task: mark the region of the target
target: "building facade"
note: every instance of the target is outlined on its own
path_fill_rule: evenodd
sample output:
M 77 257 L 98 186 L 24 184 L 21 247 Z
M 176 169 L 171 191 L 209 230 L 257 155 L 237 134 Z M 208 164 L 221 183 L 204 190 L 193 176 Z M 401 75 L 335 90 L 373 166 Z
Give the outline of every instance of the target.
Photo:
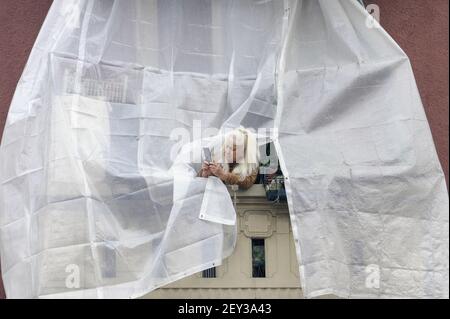
M 247 191 L 230 192 L 236 206 L 238 239 L 235 250 L 231 256 L 223 261 L 223 264 L 215 268 L 204 271 L 170 284 L 148 294 L 143 298 L 178 298 L 182 299 L 193 298 L 302 298 L 297 260 L 287 204 L 286 202 L 272 202 L 267 200 L 265 191 L 262 184 L 256 184 Z
M 274 293 L 275 289 L 279 289 L 281 296 L 300 297 L 299 277 L 295 272 L 297 267 L 290 266 L 297 261 L 281 242 L 286 242 L 285 226 L 289 221 L 286 207 L 280 206 L 272 211 L 272 204 L 266 202 L 260 193 L 254 196 L 249 193 L 246 200 L 254 202 L 245 204 L 243 197 L 238 207 L 239 239 L 237 251 L 220 266 L 216 270 L 216 278 L 202 278 L 200 274 L 179 281 L 146 296 L 156 298 L 169 294 L 192 295 L 210 290 L 209 296 L 214 297 L 213 293 L 225 293 L 226 289 L 232 292 L 235 299 L 240 292 L 244 296 L 252 295 L 258 298 L 268 292 Z M 449 116 L 448 83 L 448 0 L 379 0 L 369 1 L 365 0 L 365 4 L 377 4 L 380 9 L 381 24 L 394 38 L 410 57 L 441 162 L 448 180 L 448 120 Z M 0 1 L 0 23 L 2 32 L 0 34 L 0 68 L 5 72 L 0 72 L 0 138 L 2 133 L 11 100 L 16 86 L 39 30 L 53 0 L 22 0 L 20 1 Z M 264 238 L 267 278 L 254 278 L 250 275 L 253 267 L 251 258 L 252 238 L 260 239 Z M 277 287 L 286 282 L 283 276 L 293 279 L 289 286 L 283 288 Z M 264 288 L 261 283 L 269 283 L 272 279 L 275 284 L 269 288 Z M 274 264 L 271 255 L 277 254 L 280 265 Z M 0 277 L 0 299 L 5 297 Z M 289 230 L 289 250 L 293 246 L 292 237 Z M 235 286 L 224 287 L 229 279 Z M 239 282 L 233 278 L 246 278 L 246 282 Z M 247 256 L 245 261 L 238 260 L 240 255 Z M 281 251 L 273 252 L 273 247 L 281 247 Z M 282 259 L 289 255 L 289 263 Z M 261 242 L 256 241 L 254 245 L 260 247 Z M 266 231 L 266 237 L 258 235 Z M 252 225 L 248 225 L 248 220 L 252 220 Z M 270 214 L 263 213 L 270 210 Z

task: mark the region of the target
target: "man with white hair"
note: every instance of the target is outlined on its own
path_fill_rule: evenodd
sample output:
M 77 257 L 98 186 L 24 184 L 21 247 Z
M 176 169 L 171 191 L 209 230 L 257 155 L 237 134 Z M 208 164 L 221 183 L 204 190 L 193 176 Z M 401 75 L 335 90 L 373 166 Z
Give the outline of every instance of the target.
M 221 150 L 217 153 L 213 162 L 203 161 L 201 170 L 197 175 L 202 177 L 215 176 L 219 178 L 226 184 L 233 185 L 237 185 L 242 189 L 248 189 L 255 183 L 258 173 L 259 159 L 259 155 L 256 138 L 252 132 L 242 127 L 231 132 L 225 136 L 225 140 L 221 147 Z

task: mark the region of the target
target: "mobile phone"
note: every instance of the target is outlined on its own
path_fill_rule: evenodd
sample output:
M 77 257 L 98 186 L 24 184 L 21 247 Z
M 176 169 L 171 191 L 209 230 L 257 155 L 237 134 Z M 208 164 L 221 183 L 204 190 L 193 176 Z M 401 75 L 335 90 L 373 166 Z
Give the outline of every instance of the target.
M 206 148 L 203 148 L 204 157 L 204 161 L 208 161 L 206 162 L 210 163 L 212 162 L 212 157 L 211 150 L 209 148 L 205 147 Z

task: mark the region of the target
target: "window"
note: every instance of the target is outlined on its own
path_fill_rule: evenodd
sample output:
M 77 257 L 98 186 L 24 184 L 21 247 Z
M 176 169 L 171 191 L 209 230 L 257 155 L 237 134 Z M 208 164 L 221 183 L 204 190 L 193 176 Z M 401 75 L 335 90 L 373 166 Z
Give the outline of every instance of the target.
M 205 270 L 203 270 L 202 275 L 203 278 L 216 278 L 216 267 L 213 267 Z
M 101 98 L 108 102 L 122 103 L 126 103 L 127 82 L 128 80 L 127 76 L 122 75 L 112 79 L 101 80 L 84 76 L 79 79 L 77 79 L 75 70 L 70 70 L 66 69 L 64 73 L 64 78 L 63 82 L 64 88 L 64 93 L 69 94 L 78 94 L 94 98 Z
M 263 239 L 258 239 L 254 238 L 251 242 L 252 246 L 252 277 L 255 278 L 264 278 L 265 276 L 265 240 Z

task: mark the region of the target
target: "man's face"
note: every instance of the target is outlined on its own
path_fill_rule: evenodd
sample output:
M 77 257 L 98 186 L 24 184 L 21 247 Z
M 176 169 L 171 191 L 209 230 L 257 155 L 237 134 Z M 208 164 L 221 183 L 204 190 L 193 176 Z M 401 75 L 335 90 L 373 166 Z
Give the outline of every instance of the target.
M 227 140 L 225 144 L 225 160 L 228 162 L 239 163 L 243 162 L 245 157 L 244 144 L 244 140 L 241 136 L 237 135 L 231 135 L 231 136 L 227 138 Z

